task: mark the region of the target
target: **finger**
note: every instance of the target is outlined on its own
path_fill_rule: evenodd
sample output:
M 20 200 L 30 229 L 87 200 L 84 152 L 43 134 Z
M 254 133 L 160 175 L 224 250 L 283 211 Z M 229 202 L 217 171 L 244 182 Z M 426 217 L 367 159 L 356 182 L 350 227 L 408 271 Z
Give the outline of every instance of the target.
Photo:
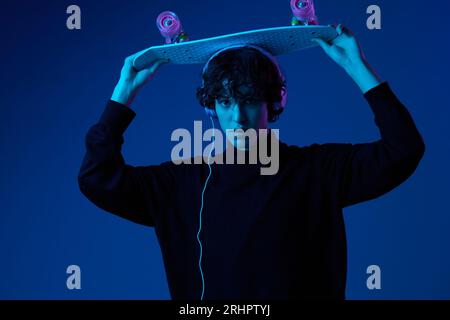
M 339 35 L 343 34 L 348 36 L 352 36 L 353 34 L 351 30 L 344 25 L 343 24 L 339 24 L 338 28 L 337 29 Z
M 136 54 L 133 54 L 129 56 L 125 59 L 125 64 L 130 65 L 131 65 L 133 61 Z
M 171 60 L 167 59 L 158 59 L 148 64 L 148 66 L 143 69 L 147 69 L 152 70 L 156 69 L 161 65 L 169 62 Z
M 155 71 L 163 64 L 169 63 L 170 60 L 168 59 L 162 59 L 155 61 L 152 65 L 150 69 L 154 71 Z
M 320 38 L 314 38 L 310 40 L 317 43 L 326 51 L 328 51 L 328 49 L 332 46 L 329 43 L 324 40 Z
M 170 63 L 170 59 L 166 58 L 168 59 L 161 59 L 159 60 L 160 64 L 165 64 Z
M 158 60 L 150 65 L 149 67 L 143 69 L 138 73 L 141 73 L 144 77 L 148 77 L 150 76 L 157 71 L 162 64 L 168 63 L 168 60 L 166 59 L 161 59 L 163 60 Z
M 168 59 L 162 59 L 156 60 L 148 64 L 139 70 L 135 68 L 132 62 L 135 60 L 133 59 L 130 60 L 132 61 L 130 65 L 135 72 L 141 73 L 150 74 L 154 72 L 158 69 L 160 65 L 165 64 L 170 62 L 170 60 Z

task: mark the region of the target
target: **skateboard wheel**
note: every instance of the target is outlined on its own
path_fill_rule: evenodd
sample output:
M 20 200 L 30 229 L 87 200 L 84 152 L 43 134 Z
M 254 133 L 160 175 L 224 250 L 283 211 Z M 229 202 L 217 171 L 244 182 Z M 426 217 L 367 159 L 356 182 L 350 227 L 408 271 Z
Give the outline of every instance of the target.
M 161 34 L 165 39 L 167 44 L 175 43 L 179 39 L 183 38 L 184 39 L 186 35 L 183 30 L 180 19 L 178 17 L 174 12 L 168 11 L 164 11 L 158 15 L 156 22 L 158 28 Z M 184 34 L 184 36 L 180 35 Z
M 318 19 L 315 13 L 315 9 L 313 0 L 291 0 L 290 5 L 291 5 L 291 9 L 295 19 L 299 22 L 297 23 L 292 20 L 292 25 L 318 25 Z

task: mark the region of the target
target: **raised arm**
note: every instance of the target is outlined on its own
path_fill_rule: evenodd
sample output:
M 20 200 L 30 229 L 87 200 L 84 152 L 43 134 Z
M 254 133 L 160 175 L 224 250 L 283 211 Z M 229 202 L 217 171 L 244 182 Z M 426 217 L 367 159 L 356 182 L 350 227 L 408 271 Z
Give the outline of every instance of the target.
M 382 82 L 367 62 L 359 45 L 352 33 L 340 24 L 337 29 L 339 35 L 333 42 L 329 43 L 321 39 L 317 40 L 326 53 L 346 71 L 360 88 L 373 112 L 376 124 L 380 131 L 381 138 L 377 141 L 371 143 L 355 144 L 330 144 L 322 145 L 317 149 L 318 161 L 328 175 L 329 181 L 334 190 L 338 190 L 338 199 L 343 207 L 375 198 L 391 190 L 406 180 L 416 169 L 425 151 L 425 145 L 421 136 L 417 129 L 409 112 L 393 92 L 387 82 Z
M 425 149 L 423 140 L 415 125 L 413 120 L 406 108 L 398 99 L 391 89 L 389 83 L 385 82 L 368 91 L 364 96 L 368 102 L 374 114 L 375 122 L 379 129 L 381 138 L 375 142 L 356 144 L 343 144 L 333 143 L 321 145 L 316 145 L 316 161 L 320 166 L 319 170 L 325 175 L 331 189 L 337 192 L 336 196 L 343 207 L 369 200 L 379 197 L 398 186 L 408 178 L 414 172 L 423 156 Z
M 85 139 L 86 147 L 86 152 L 79 171 L 78 182 L 81 192 L 92 202 L 97 206 L 107 211 L 137 223 L 149 226 L 155 226 L 154 213 L 161 210 L 162 206 L 170 202 L 169 198 L 172 179 L 169 168 L 169 163 L 164 163 L 160 165 L 135 167 L 126 164 L 120 150 L 124 142 L 123 134 L 136 115 L 129 107 L 140 88 L 153 77 L 161 62 L 157 62 L 147 69 L 137 72 L 132 68 L 132 56 L 125 60 L 120 79 L 114 91 L 113 97 L 107 103 L 106 107 L 97 123 L 89 129 Z

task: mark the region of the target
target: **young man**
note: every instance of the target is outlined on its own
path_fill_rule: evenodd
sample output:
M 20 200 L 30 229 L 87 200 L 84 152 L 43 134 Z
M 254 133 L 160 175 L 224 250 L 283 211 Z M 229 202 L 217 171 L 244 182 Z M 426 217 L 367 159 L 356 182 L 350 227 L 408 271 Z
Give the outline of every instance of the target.
M 171 161 L 156 165 L 135 167 L 125 163 L 121 153 L 124 132 L 136 115 L 130 107 L 138 90 L 152 78 L 163 61 L 159 61 L 147 69 L 137 72 L 131 66 L 132 57 L 126 59 L 119 82 L 98 123 L 91 128 L 86 137 L 86 153 L 78 178 L 80 188 L 84 195 L 100 208 L 134 222 L 154 227 L 162 252 L 172 299 L 345 299 L 347 250 L 342 208 L 379 197 L 402 183 L 414 172 L 424 153 L 424 143 L 410 115 L 386 82 L 382 82 L 368 64 L 356 39 L 348 29 L 339 24 L 337 28 L 338 37 L 331 42 L 315 39 L 328 55 L 345 70 L 360 88 L 375 116 L 375 122 L 381 132 L 381 140 L 363 144 L 315 144 L 305 147 L 289 146 L 280 141 L 278 174 L 262 177 L 257 164 L 211 164 L 212 174 L 205 190 L 204 186 L 210 172 L 207 163 L 174 165 Z M 201 104 L 215 111 L 222 129 L 253 129 L 267 128 L 268 122 L 276 120 L 282 110 L 275 108 L 282 98 L 280 89 L 285 85 L 265 56 L 255 50 L 225 51 L 210 62 L 212 67 L 203 76 L 204 84 L 197 92 Z M 199 213 L 202 208 L 203 214 L 199 233 Z M 200 250 L 197 235 L 203 244 Z M 246 150 L 245 143 L 240 149 Z

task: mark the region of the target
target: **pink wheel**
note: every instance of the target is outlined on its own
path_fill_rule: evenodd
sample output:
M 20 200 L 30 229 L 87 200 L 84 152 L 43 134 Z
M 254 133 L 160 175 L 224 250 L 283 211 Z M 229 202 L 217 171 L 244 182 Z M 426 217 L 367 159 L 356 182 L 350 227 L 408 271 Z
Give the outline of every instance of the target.
M 157 18 L 156 23 L 159 30 L 161 34 L 165 39 L 167 44 L 173 43 L 177 41 L 175 41 L 183 32 L 181 23 L 178 17 L 174 12 L 168 11 L 163 11 Z
M 291 9 L 295 18 L 301 23 L 303 24 L 310 25 L 317 25 L 318 21 L 317 17 L 315 13 L 315 9 L 313 0 L 291 0 L 290 5 L 291 3 Z

